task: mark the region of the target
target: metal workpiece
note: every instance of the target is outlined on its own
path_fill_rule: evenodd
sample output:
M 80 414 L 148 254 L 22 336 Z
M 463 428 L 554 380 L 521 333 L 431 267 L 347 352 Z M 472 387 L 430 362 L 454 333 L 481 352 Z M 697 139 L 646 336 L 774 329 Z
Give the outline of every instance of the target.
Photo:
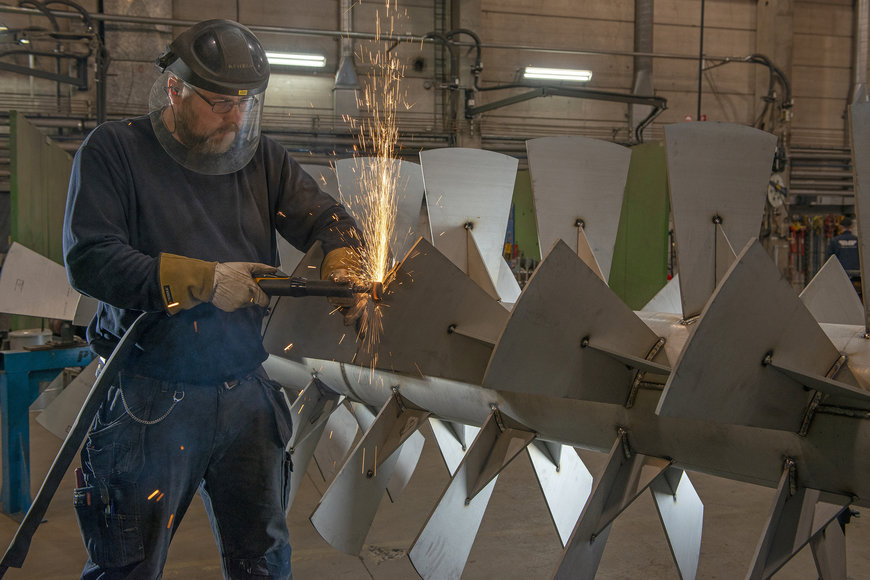
M 451 476 L 455 473 L 465 454 L 468 447 L 479 431 L 478 427 L 441 419 L 430 417 L 429 422 L 446 466 Z
M 777 489 L 777 500 L 750 570 L 750 577 L 768 577 L 805 544 L 811 544 L 821 574 L 837 574 L 846 550 L 834 518 L 849 503 L 870 508 L 870 340 L 849 281 L 837 263 L 829 263 L 799 298 L 756 240 L 775 137 L 752 129 L 716 123 L 688 123 L 668 128 L 667 148 L 680 272 L 644 310 L 635 313 L 603 282 L 606 254 L 597 248 L 613 201 L 578 203 L 576 210 L 552 210 L 553 219 L 569 218 L 509 311 L 497 276 L 503 230 L 480 216 L 502 216 L 515 168 L 484 152 L 424 152 L 422 167 L 435 245 L 420 239 L 400 262 L 380 304 L 383 327 L 375 352 L 362 352 L 357 335 L 308 299 L 278 302 L 263 341 L 271 355 L 266 367 L 275 379 L 298 386 L 315 380 L 347 401 L 334 411 L 339 440 L 346 442 L 360 427 L 365 434 L 341 467 L 335 467 L 342 446 L 321 435 L 325 451 L 313 455 L 326 478 L 338 471 L 311 520 L 328 542 L 349 553 L 358 553 L 385 490 L 394 501 L 410 478 L 423 441 L 417 428 L 427 418 L 451 478 L 409 551 L 409 560 L 423 578 L 460 578 L 499 473 L 526 450 L 564 552 L 553 572 L 556 578 L 593 578 L 613 522 L 637 497 L 649 489 L 681 578 L 696 577 L 704 508 L 686 472 L 697 472 Z M 530 143 L 530 164 L 541 214 L 571 200 L 578 187 L 557 196 L 547 179 L 570 186 L 564 165 L 568 149 L 619 167 L 620 148 L 572 140 L 558 162 L 541 160 L 541 149 Z M 609 454 L 606 466 L 593 479 L 574 447 Z M 601 173 L 601 183 L 618 190 L 618 176 Z M 316 257 L 308 255 L 299 268 L 311 267 Z M 547 161 L 562 173 L 549 176 Z
M 820 491 L 799 486 L 795 481 L 795 464 L 787 459 L 777 489 L 774 505 L 755 553 L 753 561 L 746 578 L 750 580 L 768 579 L 806 545 L 810 542 L 818 566 L 821 558 L 820 572 L 823 578 L 845 578 L 845 562 L 839 553 L 834 557 L 825 558 L 830 552 L 829 543 L 843 543 L 842 532 L 836 518 L 844 510 L 849 509 L 850 497 L 842 496 L 832 503 L 831 498 L 822 498 Z
M 758 235 L 758 221 L 762 215 L 776 141 L 774 135 L 749 127 L 733 124 L 708 122 L 671 124 L 665 128 L 665 135 L 670 192 L 676 241 L 677 260 L 680 270 L 680 282 L 684 319 L 699 315 L 715 289 L 717 225 L 721 225 L 734 251 L 739 252 L 751 238 Z M 720 224 L 713 222 L 718 216 Z
M 656 479 L 662 476 L 670 465 L 670 460 L 642 455 L 631 450 L 627 440 L 628 432 L 620 431 L 611 449 L 606 466 L 595 482 L 588 500 L 567 544 L 564 548 L 553 578 L 559 579 L 594 578 L 603 553 L 613 520 Z
M 681 469 L 669 467 L 663 474 L 652 482 L 649 487 L 662 525 L 665 531 L 672 556 L 677 566 L 681 579 L 694 579 L 697 572 L 702 536 L 704 507 L 687 474 Z
M 476 383 L 481 381 L 494 343 L 509 313 L 425 240 L 420 238 L 397 268 L 393 279 L 386 287 L 382 301 L 383 329 L 374 345 L 358 335 L 354 328 L 344 326 L 342 320 L 323 298 L 305 298 L 279 301 L 273 308 L 264 337 L 264 345 L 270 353 L 295 360 L 312 358 L 352 362 L 362 368 L 374 367 L 421 375 L 441 376 Z M 323 332 L 311 333 L 311 328 L 317 328 Z M 452 324 L 455 332 L 448 331 Z
M 335 170 L 341 199 L 353 217 L 361 224 L 370 222 L 372 218 L 369 214 L 378 210 L 371 207 L 371 196 L 368 190 L 375 188 L 390 189 L 394 197 L 395 219 L 391 220 L 394 232 L 389 244 L 392 256 L 396 260 L 400 260 L 423 233 L 418 231 L 419 215 L 424 193 L 422 169 L 419 164 L 395 159 L 385 161 L 370 157 L 352 157 L 335 161 Z
M 319 442 L 321 436 L 328 422 L 341 398 L 339 394 L 333 391 L 316 379 L 312 379 L 296 398 L 290 408 L 293 425 L 293 431 L 291 438 L 286 447 L 291 456 L 291 460 L 298 465 L 308 465 Z M 288 502 L 288 509 L 292 505 L 305 474 L 304 470 L 295 469 L 291 474 L 290 495 Z
M 400 456 L 398 449 L 421 425 L 429 413 L 400 405 L 399 395 L 393 395 L 387 401 L 326 491 L 311 517 L 311 521 L 320 534 L 333 546 L 348 554 L 358 554 L 361 550 L 365 539 Z
M 853 285 L 838 259 L 832 255 L 800 294 L 800 299 L 819 323 L 843 324 L 859 326 L 864 324 L 864 312 L 860 297 L 856 293 Z
M 352 380 L 352 387 L 331 384 L 332 389 L 353 393 L 356 398 L 378 408 L 392 395 L 391 385 L 399 384 L 402 395 L 416 406 L 431 411 L 432 416 L 469 426 L 482 425 L 489 415 L 493 404 L 504 414 L 533 430 L 537 439 L 607 453 L 620 425 L 630 432 L 632 450 L 649 456 L 674 458 L 675 467 L 774 488 L 780 478 L 782 457 L 791 456 L 802 468 L 798 473 L 801 486 L 856 495 L 855 504 L 870 506 L 870 481 L 865 475 L 870 472 L 870 453 L 864 454 L 855 446 L 870 440 L 870 421 L 847 417 L 818 413 L 806 438 L 793 432 L 715 423 L 702 419 L 660 417 L 654 414 L 661 392 L 641 389 L 634 406 L 629 410 L 620 404 L 609 404 L 526 394 L 495 391 L 464 383 L 429 377 L 423 378 L 366 369 L 341 373 L 342 364 L 330 361 L 307 361 L 307 366 L 277 358 L 272 366 L 300 366 L 301 370 L 317 368 L 320 379 L 330 384 L 326 377 L 336 377 L 338 381 Z M 844 444 L 841 431 L 848 424 L 854 444 Z
M 502 256 L 504 244 L 505 229 L 512 201 L 518 163 L 517 159 L 485 150 L 464 148 L 449 148 L 424 151 L 420 154 L 426 192 L 426 199 L 434 246 L 463 272 L 469 272 L 469 235 L 473 238 L 493 285 L 507 295 L 499 296 L 506 302 L 513 302 L 519 293 L 515 282 L 500 274 L 504 269 Z M 500 289 L 499 280 L 506 286 Z
M 534 439 L 534 432 L 504 425 L 506 419 L 496 407 L 486 420 L 423 528 L 409 551 L 409 557 L 416 570 L 425 578 L 459 578 L 466 562 L 500 471 Z
M 567 544 L 574 526 L 580 515 L 591 491 L 593 483 L 593 477 L 572 447 L 536 439 L 526 449 L 537 479 L 545 499 L 551 517 L 563 547 Z M 558 450 L 555 454 L 552 449 Z
M 604 283 L 567 245 L 559 241 L 538 267 L 528 283 L 494 349 L 482 385 L 490 389 L 622 404 L 629 398 L 634 372 L 627 364 L 647 366 L 646 356 L 659 339 Z M 667 374 L 668 363 L 663 350 L 655 359 L 655 370 Z M 541 381 L 541 368 L 547 369 L 547 378 Z M 571 295 L 566 295 L 565 288 L 572 288 Z
M 806 383 L 796 379 L 795 374 L 823 378 L 840 354 L 791 287 L 781 276 L 761 245 L 756 242 L 747 246 L 704 310 L 695 329 L 669 379 L 657 411 L 662 416 L 694 418 L 729 424 L 754 426 L 798 432 L 807 406 L 813 396 L 804 389 Z M 839 376 L 839 382 L 857 387 L 854 377 L 847 370 Z M 770 353 L 775 364 L 762 364 Z
M 578 136 L 564 136 L 533 139 L 526 142 L 535 207 L 539 245 L 542 251 L 549 249 L 559 240 L 564 240 L 576 254 L 586 256 L 585 261 L 590 257 L 598 264 L 603 281 L 609 278 L 615 242 L 631 156 L 631 149 L 617 144 Z

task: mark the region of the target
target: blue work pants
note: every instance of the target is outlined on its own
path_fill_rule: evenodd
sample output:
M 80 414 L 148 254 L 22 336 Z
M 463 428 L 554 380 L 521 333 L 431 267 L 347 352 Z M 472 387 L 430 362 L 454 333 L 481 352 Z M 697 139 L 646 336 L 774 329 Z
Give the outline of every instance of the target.
M 289 535 L 286 518 L 292 464 L 285 448 L 291 429 L 289 409 L 281 388 L 260 369 L 235 381 L 206 385 L 172 383 L 121 372 L 103 403 L 81 454 L 85 485 L 75 491 L 76 510 L 89 558 L 82 575 L 82 580 L 160 579 L 170 543 L 196 491 L 203 499 L 222 558 L 225 579 L 291 579 Z

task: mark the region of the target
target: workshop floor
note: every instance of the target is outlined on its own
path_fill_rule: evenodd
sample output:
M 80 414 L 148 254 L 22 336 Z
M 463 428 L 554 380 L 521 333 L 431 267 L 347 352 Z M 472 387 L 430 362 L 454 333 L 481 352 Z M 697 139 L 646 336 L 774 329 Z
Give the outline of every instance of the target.
M 369 579 L 390 580 L 418 578 L 405 554 L 449 479 L 427 425 L 423 432 L 428 437 L 421 461 L 408 487 L 395 505 L 385 498 L 361 556 L 348 556 L 333 549 L 320 538 L 308 519 L 326 485 L 312 466 L 289 514 L 295 580 Z M 561 549 L 528 460 L 522 456 L 508 466 L 499 479 L 462 579 L 526 579 L 549 578 Z M 692 473 L 691 478 L 706 508 L 698 578 L 723 580 L 745 576 L 773 498 L 773 490 Z M 613 525 L 597 579 L 650 579 L 679 578 L 648 493 L 633 504 Z M 9 569 L 6 579 L 64 580 L 77 577 L 86 558 L 71 504 L 74 481 L 71 468 L 35 537 L 23 569 Z M 195 500 L 174 540 L 163 578 L 207 580 L 221 578 L 218 556 L 200 499 Z M 870 509 L 864 518 L 854 519 L 847 532 L 848 574 L 851 579 L 870 578 Z M 31 419 L 32 490 L 35 494 L 61 442 Z M 775 577 L 786 579 L 817 579 L 811 553 L 807 547 Z M 13 519 L 0 515 L 0 543 L 5 550 L 18 525 Z M 604 455 L 586 452 L 581 455 L 594 475 L 603 464 Z

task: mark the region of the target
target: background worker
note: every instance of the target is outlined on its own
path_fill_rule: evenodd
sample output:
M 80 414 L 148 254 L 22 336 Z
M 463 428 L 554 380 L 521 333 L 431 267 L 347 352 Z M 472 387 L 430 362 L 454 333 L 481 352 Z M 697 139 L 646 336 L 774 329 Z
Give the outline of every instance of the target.
M 852 232 L 853 220 L 848 216 L 844 216 L 839 223 L 841 230 L 840 234 L 832 238 L 828 245 L 827 252 L 827 257 L 836 256 L 840 262 L 859 294 L 860 296 L 862 291 L 861 284 L 860 265 L 858 239 L 856 235 Z
M 209 20 L 180 33 L 156 62 L 162 73 L 151 91 L 150 115 L 98 126 L 75 155 L 64 223 L 64 256 L 70 282 L 76 289 L 101 301 L 87 332 L 97 354 L 107 358 L 127 328 L 143 312 L 165 312 L 145 332 L 104 400 L 82 452 L 85 493 L 77 493 L 76 511 L 89 557 L 81 578 L 160 578 L 172 537 L 197 490 L 204 501 L 221 554 L 225 578 L 291 578 L 290 547 L 286 519 L 291 463 L 285 449 L 292 427 L 287 402 L 279 385 L 269 380 L 260 366 L 267 355 L 261 343 L 261 325 L 269 301 L 252 278 L 274 272 L 277 261 L 276 231 L 303 251 L 319 240 L 324 251 L 323 275 L 346 279 L 362 237 L 346 210 L 321 190 L 280 145 L 259 133 L 269 66 L 262 45 L 248 29 L 230 20 Z M 361 296 L 345 306 L 366 302 Z

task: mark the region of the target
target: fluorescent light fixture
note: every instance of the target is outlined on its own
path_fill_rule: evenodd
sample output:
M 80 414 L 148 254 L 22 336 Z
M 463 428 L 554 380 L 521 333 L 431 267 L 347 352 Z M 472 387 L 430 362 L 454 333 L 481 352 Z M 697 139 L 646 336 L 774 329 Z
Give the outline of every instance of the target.
M 534 79 L 557 80 L 581 82 L 589 81 L 592 77 L 592 72 L 588 70 L 565 69 L 551 68 L 544 68 L 527 66 L 524 70 L 523 77 L 527 79 Z
M 324 55 L 308 54 L 280 53 L 281 52 L 266 52 L 267 58 L 271 66 L 282 66 L 312 68 L 325 68 L 326 64 L 326 59 Z

